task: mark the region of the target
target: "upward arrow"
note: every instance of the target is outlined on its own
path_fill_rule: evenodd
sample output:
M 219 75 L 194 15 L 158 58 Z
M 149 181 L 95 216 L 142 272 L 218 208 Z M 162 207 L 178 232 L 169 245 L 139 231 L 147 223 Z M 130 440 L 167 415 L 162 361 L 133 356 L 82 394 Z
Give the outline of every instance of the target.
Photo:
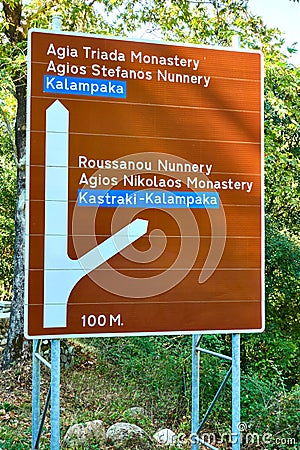
M 44 327 L 67 327 L 67 306 L 70 293 L 79 280 L 141 237 L 147 232 L 148 220 L 136 219 L 77 260 L 70 259 L 67 253 L 68 237 L 68 152 L 69 130 L 69 112 L 58 99 L 46 110 L 46 136 L 45 199 L 45 230 L 44 253 Z

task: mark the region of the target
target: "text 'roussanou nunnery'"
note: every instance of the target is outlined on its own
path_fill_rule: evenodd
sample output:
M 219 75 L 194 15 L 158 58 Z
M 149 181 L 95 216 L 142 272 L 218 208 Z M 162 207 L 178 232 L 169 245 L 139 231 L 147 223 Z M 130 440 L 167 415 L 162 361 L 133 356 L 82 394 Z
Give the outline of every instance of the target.
M 212 174 L 213 164 L 189 162 L 187 161 L 175 162 L 168 159 L 159 157 L 155 160 L 141 161 L 128 160 L 91 159 L 84 155 L 78 155 L 78 168 L 82 169 L 78 182 L 78 191 L 77 202 L 79 206 L 114 207 L 129 207 L 133 208 L 146 207 L 157 208 L 161 207 L 172 208 L 219 208 L 220 204 L 219 193 L 223 191 L 243 191 L 246 195 L 251 193 L 253 186 L 253 181 L 236 179 L 232 176 L 227 178 L 211 179 L 207 178 Z M 95 172 L 91 175 L 86 169 L 91 169 Z M 184 187 L 190 191 L 183 191 Z M 118 174 L 114 175 L 115 170 Z

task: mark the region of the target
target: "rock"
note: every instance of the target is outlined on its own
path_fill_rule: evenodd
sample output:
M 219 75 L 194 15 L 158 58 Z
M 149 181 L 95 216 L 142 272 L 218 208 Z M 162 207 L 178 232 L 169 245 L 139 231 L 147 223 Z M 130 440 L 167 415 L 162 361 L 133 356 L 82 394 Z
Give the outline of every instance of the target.
M 171 430 L 167 428 L 166 429 L 162 429 L 158 431 L 154 434 L 153 439 L 160 444 L 166 446 L 173 446 L 178 445 L 177 438 L 176 434 Z
M 73 366 L 75 350 L 73 346 L 68 344 L 67 340 L 63 339 L 60 342 L 60 357 L 61 367 L 65 369 L 69 369 Z M 42 342 L 40 350 L 41 355 L 47 360 L 51 360 L 51 341 L 47 339 L 43 340 L 42 341 Z
M 75 348 L 73 346 L 69 346 L 68 349 L 68 353 L 73 356 L 75 353 Z
M 8 328 L 9 320 L 4 318 L 1 318 L 0 323 L 0 355 L 6 344 L 7 338 L 7 332 Z
M 73 448 L 77 448 L 77 446 L 82 446 L 84 447 L 88 444 L 98 444 L 100 449 L 100 445 L 104 445 L 106 439 L 106 435 L 104 425 L 101 420 L 95 420 L 84 423 L 81 423 L 73 425 L 68 429 L 64 437 L 64 445 Z
M 124 417 L 128 417 L 139 418 L 145 416 L 143 417 L 148 417 L 148 415 L 146 411 L 143 407 L 133 407 L 124 411 Z
M 107 431 L 106 436 L 109 443 L 113 445 L 116 450 L 123 450 L 127 449 L 134 450 L 146 450 L 151 449 L 151 439 L 149 435 L 141 428 L 136 425 L 124 422 L 120 422 L 111 426 Z

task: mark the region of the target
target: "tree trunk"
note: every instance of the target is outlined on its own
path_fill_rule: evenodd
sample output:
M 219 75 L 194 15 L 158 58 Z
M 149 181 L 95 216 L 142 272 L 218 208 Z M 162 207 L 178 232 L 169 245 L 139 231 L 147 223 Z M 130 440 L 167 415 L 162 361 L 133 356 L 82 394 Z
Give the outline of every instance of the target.
M 5 370 L 22 354 L 24 338 L 23 337 L 24 311 L 24 281 L 25 277 L 24 264 L 25 220 L 25 162 L 26 140 L 26 83 L 23 76 L 16 84 L 16 95 L 18 102 L 15 130 L 16 134 L 17 160 L 17 202 L 15 216 L 15 234 L 14 259 L 14 274 L 12 300 L 7 342 L 2 359 L 2 369 Z
M 25 274 L 24 267 L 25 217 L 25 172 L 26 132 L 26 77 L 21 68 L 12 72 L 12 78 L 15 89 L 15 94 L 17 101 L 17 112 L 15 126 L 15 138 L 17 153 L 16 157 L 17 169 L 17 200 L 15 216 L 15 235 L 14 258 L 14 273 L 11 309 L 7 343 L 2 358 L 1 369 L 7 369 L 22 354 L 24 338 L 23 332 L 24 316 L 24 286 Z M 7 25 L 4 31 L 12 48 L 17 50 L 18 45 L 26 40 L 22 25 L 22 0 L 17 0 L 13 2 L 6 0 L 2 1 L 3 10 Z

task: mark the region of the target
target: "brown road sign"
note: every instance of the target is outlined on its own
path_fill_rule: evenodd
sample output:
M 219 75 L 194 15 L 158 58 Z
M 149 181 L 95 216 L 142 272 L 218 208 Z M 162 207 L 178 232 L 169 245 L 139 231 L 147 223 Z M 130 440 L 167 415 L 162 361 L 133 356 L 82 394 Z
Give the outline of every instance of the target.
M 32 30 L 29 37 L 27 195 L 25 334 L 28 338 L 103 335 L 260 331 L 264 328 L 263 283 L 262 117 L 262 56 L 259 52 L 129 40 L 81 34 Z

